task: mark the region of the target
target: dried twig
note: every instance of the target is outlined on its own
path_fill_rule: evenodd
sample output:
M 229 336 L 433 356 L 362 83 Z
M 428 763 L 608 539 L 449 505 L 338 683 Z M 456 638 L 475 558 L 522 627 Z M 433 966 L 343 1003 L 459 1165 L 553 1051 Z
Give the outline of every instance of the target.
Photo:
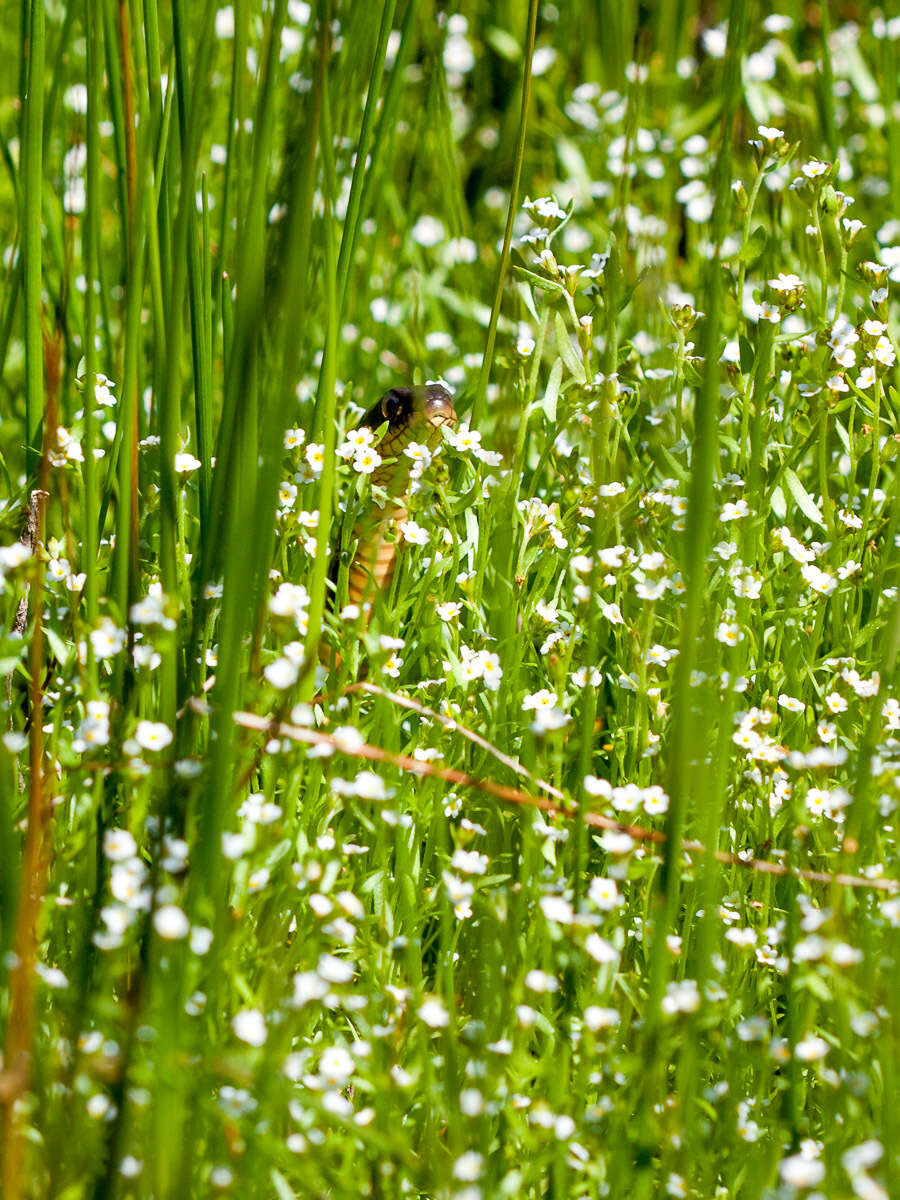
M 48 868 L 45 835 L 49 812 L 43 730 L 43 704 L 44 632 L 43 628 L 44 574 L 43 550 L 50 472 L 50 451 L 57 446 L 57 399 L 61 361 L 59 340 L 44 332 L 44 425 L 38 489 L 32 493 L 26 530 L 37 556 L 32 601 L 32 631 L 29 652 L 29 777 L 26 832 L 14 937 L 15 964 L 10 975 L 9 1010 L 4 1051 L 4 1069 L 0 1075 L 0 1107 L 3 1111 L 0 1138 L 5 1149 L 2 1165 L 3 1195 L 13 1200 L 24 1191 L 24 1140 L 15 1101 L 28 1088 L 34 1021 L 34 966 L 37 955 L 37 927 Z M 27 600 L 23 619 L 27 619 Z
M 562 801 L 566 800 L 565 794 L 545 780 L 535 777 L 517 760 L 506 754 L 477 733 L 469 729 L 456 720 L 428 707 L 409 697 L 388 690 L 378 685 L 366 681 L 353 684 L 344 689 L 345 695 L 360 691 L 381 696 L 402 707 L 409 709 L 438 722 L 450 732 L 456 732 L 490 754 L 498 761 L 519 776 L 528 780 L 544 791 Z
M 283 737 L 308 745 L 326 745 L 350 757 L 388 763 L 411 774 L 439 778 L 458 787 L 469 787 L 494 796 L 508 803 L 534 808 L 551 815 L 567 819 L 574 818 L 574 809 L 546 796 L 534 796 L 511 787 L 449 768 L 439 767 L 404 756 L 367 743 L 352 744 L 332 735 L 276 721 L 247 712 L 234 712 L 234 721 L 241 727 L 263 733 L 268 737 Z M 718 862 L 776 876 L 789 876 L 811 882 L 893 892 L 900 886 L 896 880 L 815 871 L 761 859 L 750 859 L 725 851 L 716 850 L 713 856 Z M 634 839 L 659 845 L 666 842 L 665 834 L 661 831 L 625 824 L 596 812 L 585 812 L 584 821 L 591 827 L 625 834 Z M 685 839 L 681 844 L 686 853 L 706 855 L 707 851 L 701 842 Z

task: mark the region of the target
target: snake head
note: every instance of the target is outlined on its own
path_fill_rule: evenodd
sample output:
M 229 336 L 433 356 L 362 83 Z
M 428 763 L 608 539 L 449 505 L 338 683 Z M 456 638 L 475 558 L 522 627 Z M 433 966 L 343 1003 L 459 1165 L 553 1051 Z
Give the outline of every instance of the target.
M 431 384 L 424 386 L 391 388 L 362 418 L 361 425 L 375 429 L 387 421 L 388 427 L 382 442 L 389 448 L 401 437 L 407 441 L 423 440 L 433 447 L 437 444 L 441 427 L 455 425 L 457 416 L 449 390 L 438 384 Z

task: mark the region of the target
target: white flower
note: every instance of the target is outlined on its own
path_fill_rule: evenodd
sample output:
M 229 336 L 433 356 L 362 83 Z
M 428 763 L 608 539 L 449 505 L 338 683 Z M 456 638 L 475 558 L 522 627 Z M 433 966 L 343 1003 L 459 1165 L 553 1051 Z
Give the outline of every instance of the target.
M 199 956 L 205 955 L 210 949 L 213 939 L 213 933 L 211 929 L 201 926 L 192 926 L 190 933 L 190 948 L 193 953 Z
M 129 611 L 129 620 L 135 625 L 157 626 L 169 630 L 176 629 L 176 622 L 166 612 L 167 598 L 157 583 L 151 586 L 147 596 L 132 605 Z
M 590 899 L 601 910 L 608 911 L 616 907 L 620 901 L 616 880 L 604 877 L 593 877 L 590 883 L 588 893 Z
M 594 961 L 601 965 L 616 962 L 618 954 L 613 944 L 596 933 L 592 933 L 585 939 L 585 951 Z
M 278 504 L 282 512 L 288 512 L 292 509 L 297 497 L 298 488 L 295 483 L 288 481 L 282 481 L 278 490 Z
M 313 1001 L 321 999 L 328 993 L 328 984 L 320 978 L 318 973 L 311 972 L 298 972 L 293 977 L 293 993 L 292 1002 L 295 1008 L 301 1008 Z
M 450 1018 L 443 1001 L 438 996 L 432 996 L 423 1002 L 418 1011 L 419 1018 L 431 1029 L 446 1028 L 449 1024 Z
M 343 1087 L 353 1074 L 355 1066 L 352 1056 L 341 1046 L 332 1046 L 323 1051 L 319 1060 L 319 1074 L 330 1087 Z
M 320 979 L 333 984 L 349 983 L 353 978 L 355 971 L 353 964 L 347 960 L 328 954 L 321 954 L 317 964 L 316 971 Z
M 686 979 L 668 984 L 661 1005 L 663 1011 L 669 1015 L 694 1012 L 699 1008 L 701 1000 L 700 994 L 695 980 L 686 978 Z
M 550 921 L 565 925 L 570 925 L 574 917 L 573 905 L 563 897 L 550 895 L 541 897 L 540 906 L 545 918 Z
M 293 686 L 299 678 L 299 666 L 286 657 L 279 657 L 264 668 L 263 674 L 270 685 L 279 690 L 284 690 Z
M 125 1178 L 135 1178 L 139 1176 L 143 1169 L 143 1162 L 132 1155 L 126 1155 L 120 1160 L 119 1167 L 119 1173 Z
M 151 751 L 157 751 L 163 749 L 173 742 L 173 733 L 165 723 L 146 720 L 140 720 L 134 734 L 135 740 L 141 748 Z
M 879 1162 L 883 1154 L 884 1148 L 881 1142 L 873 1138 L 849 1149 L 842 1155 L 841 1162 L 845 1170 L 852 1175 L 858 1172 L 869 1170 Z
M 317 475 L 321 473 L 324 465 L 324 446 L 321 444 L 309 443 L 306 448 L 305 455 L 307 463 L 313 473 Z
M 451 866 L 464 874 L 484 875 L 489 863 L 488 857 L 476 851 L 467 851 L 461 848 L 456 850 L 451 860 Z
M 31 557 L 31 550 L 21 542 L 15 542 L 6 546 L 0 546 L 0 572 L 13 570 L 20 566 Z
M 108 659 L 114 657 L 123 647 L 125 643 L 125 631 L 119 628 L 108 618 L 104 618 L 98 627 L 90 633 L 91 644 L 95 657 L 99 659 Z
M 795 1047 L 796 1057 L 802 1061 L 815 1061 L 824 1057 L 828 1051 L 828 1043 L 818 1036 L 810 1036 L 797 1043 Z
M 801 574 L 804 580 L 812 590 L 824 595 L 829 595 L 837 588 L 837 581 L 833 575 L 820 569 L 814 564 L 808 564 L 801 567 Z
M 153 921 L 155 930 L 160 937 L 166 940 L 179 940 L 185 938 L 190 931 L 190 924 L 186 915 L 180 907 L 171 904 L 161 906 L 154 914 Z
M 741 519 L 747 516 L 750 510 L 746 500 L 740 499 L 735 502 L 727 502 L 723 505 L 720 517 L 720 521 L 727 522 Z
M 649 815 L 661 815 L 668 811 L 669 803 L 669 797 L 663 788 L 658 785 L 653 785 L 644 789 L 644 794 L 643 799 L 645 812 Z
M 484 1167 L 484 1160 L 482 1155 L 474 1151 L 468 1151 L 460 1156 L 453 1165 L 453 1178 L 463 1182 L 474 1182 L 481 1177 Z
M 533 200 L 526 200 L 523 204 L 523 208 L 533 216 L 540 218 L 545 223 L 564 220 L 566 214 L 564 209 L 551 197 L 539 197 Z M 541 52 L 535 51 L 535 59 Z M 555 52 L 552 57 L 555 59 Z
M 123 862 L 131 859 L 137 854 L 137 845 L 133 836 L 127 830 L 115 828 L 109 828 L 104 831 L 103 846 L 103 851 L 106 858 L 112 862 Z
M 554 706 L 556 699 L 555 694 L 547 689 L 542 689 L 532 694 L 526 694 L 522 701 L 522 709 L 525 711 L 531 711 L 543 708 L 550 708 Z
M 861 369 L 857 378 L 857 387 L 863 390 L 870 388 L 876 382 L 876 373 L 874 367 L 870 366 L 866 366 Z
M 502 676 L 502 670 L 498 656 L 494 652 L 481 651 L 481 676 L 484 680 L 485 685 L 489 690 L 496 691 L 499 687 Z
M 188 474 L 197 470 L 202 466 L 201 461 L 189 453 L 179 453 L 175 455 L 174 462 L 175 470 L 177 474 Z
M 357 452 L 353 460 L 353 467 L 355 471 L 362 474 L 371 475 L 382 462 L 382 458 L 378 451 L 371 447 L 365 447 Z
M 478 431 L 470 429 L 468 425 L 464 424 L 456 431 L 448 431 L 446 435 L 448 441 L 453 448 L 461 452 L 473 451 L 480 448 L 481 440 L 481 435 Z
M 552 993 L 557 991 L 559 986 L 558 981 L 554 976 L 540 969 L 532 969 L 525 975 L 524 984 L 528 989 L 540 994 Z
M 425 215 L 418 219 L 412 228 L 411 233 L 413 240 L 423 247 L 430 248 L 436 246 L 446 238 L 446 232 L 443 223 L 436 217 Z M 454 39 L 448 39 L 445 48 L 445 63 L 446 61 L 446 49 Z
M 348 459 L 371 446 L 374 441 L 374 431 L 367 426 L 361 426 L 347 433 L 346 441 L 336 450 L 337 455 L 344 459 Z
M 616 1009 L 597 1006 L 590 1006 L 584 1010 L 583 1016 L 586 1027 L 593 1032 L 615 1027 L 620 1022 L 620 1015 Z
M 601 602 L 600 609 L 602 616 L 612 624 L 617 625 L 624 624 L 624 618 L 621 612 L 619 605 L 615 603 L 607 603 Z
M 269 610 L 273 615 L 292 618 L 298 618 L 299 614 L 304 612 L 309 602 L 309 596 L 305 587 L 288 582 L 282 582 L 275 593 L 269 600 Z
M 244 1009 L 237 1013 L 231 1023 L 233 1031 L 238 1039 L 254 1047 L 261 1047 L 267 1039 L 267 1028 L 264 1016 L 258 1009 Z
M 473 914 L 470 901 L 474 892 L 474 885 L 457 877 L 448 871 L 444 871 L 441 876 L 447 892 L 447 896 L 454 908 L 454 913 L 458 920 L 465 920 Z
M 115 1108 L 109 1096 L 101 1092 L 97 1092 L 90 1096 L 87 1100 L 85 1105 L 87 1114 L 92 1118 L 98 1120 L 106 1117 L 115 1113 Z
M 247 884 L 249 892 L 258 892 L 264 889 L 269 883 L 271 873 L 268 867 L 262 867 L 252 873 L 247 880 Z
M 220 40 L 227 40 L 234 37 L 234 12 L 231 6 L 221 8 L 216 12 L 214 22 L 214 27 L 216 38 Z
M 584 779 L 583 784 L 585 792 L 590 795 L 599 796 L 607 800 L 612 799 L 612 787 L 608 781 L 589 774 Z
M 648 649 L 645 658 L 645 662 L 649 665 L 658 665 L 665 666 L 677 653 L 677 651 L 669 649 L 659 644 L 655 644 Z
M 133 910 L 149 910 L 151 897 L 149 889 L 143 886 L 148 871 L 141 859 L 132 858 L 125 861 L 115 863 L 110 875 L 110 890 L 115 900 Z
M 383 778 L 376 773 L 368 770 L 363 770 L 358 773 L 354 781 L 355 794 L 361 798 L 375 800 L 387 800 L 394 794 L 393 789 L 388 789 Z
M 251 793 L 238 808 L 237 815 L 252 824 L 269 825 L 278 820 L 282 815 L 282 810 L 280 806 L 271 802 L 267 802 L 264 793 Z
M 80 724 L 73 740 L 73 749 L 82 753 L 90 749 L 106 745 L 109 741 L 110 736 L 109 725 L 109 704 L 104 701 L 88 701 L 86 706 L 87 712 Z
M 804 287 L 803 281 L 795 274 L 781 272 L 777 277 L 768 281 L 771 288 L 778 293 L 786 293 L 795 291 Z
M 724 621 L 719 623 L 716 632 L 716 639 L 722 643 L 729 646 L 734 646 L 743 640 L 744 635 L 738 623 L 733 621 L 728 622 Z
M 421 464 L 423 469 L 429 465 L 432 459 L 432 454 L 429 448 L 426 444 L 412 442 L 404 448 L 403 454 L 413 460 L 414 464 Z
M 811 1188 L 821 1183 L 825 1176 L 825 1165 L 817 1159 L 808 1157 L 803 1154 L 796 1154 L 782 1160 L 779 1166 L 779 1172 L 784 1183 L 794 1188 Z
M 598 489 L 598 495 L 604 498 L 612 498 L 622 494 L 626 491 L 625 485 L 619 481 L 615 481 L 610 483 L 601 485 Z
M 812 179 L 820 177 L 826 173 L 830 168 L 830 164 L 816 159 L 811 159 L 801 168 L 802 174 L 808 179 Z
M 332 736 L 337 749 L 349 754 L 356 753 L 365 743 L 361 733 L 353 726 L 338 726 L 333 732 Z
M 399 527 L 405 541 L 413 545 L 425 546 L 429 540 L 429 534 L 427 530 L 412 520 L 407 520 L 400 523 Z
M 535 710 L 535 717 L 529 727 L 534 734 L 540 735 L 560 729 L 569 723 L 570 717 L 558 707 L 541 707 Z

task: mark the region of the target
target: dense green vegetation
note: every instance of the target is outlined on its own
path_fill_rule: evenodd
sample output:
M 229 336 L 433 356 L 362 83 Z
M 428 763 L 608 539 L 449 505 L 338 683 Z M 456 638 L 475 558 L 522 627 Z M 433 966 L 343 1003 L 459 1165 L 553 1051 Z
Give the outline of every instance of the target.
M 175 0 L 22 0 L 20 23 L 6 15 L 0 113 L 0 414 L 0 1107 L 4 1198 L 348 1197 L 509 1198 L 887 1196 L 900 1195 L 900 996 L 898 590 L 900 178 L 899 17 L 863 6 L 809 5 L 463 2 L 452 14 L 428 0 L 236 0 L 228 7 Z M 354 519 L 373 505 L 373 446 L 355 425 L 387 387 L 443 379 L 460 419 L 433 455 L 417 450 L 397 574 L 367 619 L 328 578 L 333 553 L 352 558 Z

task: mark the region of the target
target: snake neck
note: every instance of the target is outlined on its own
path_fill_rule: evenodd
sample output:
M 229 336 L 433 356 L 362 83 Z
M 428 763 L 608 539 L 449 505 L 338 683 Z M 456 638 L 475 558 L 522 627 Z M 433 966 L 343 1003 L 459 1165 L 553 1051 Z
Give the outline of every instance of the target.
M 354 531 L 359 547 L 348 572 L 348 602 L 362 606 L 366 601 L 373 602 L 377 593 L 384 594 L 390 587 L 396 566 L 398 546 L 402 540 L 401 523 L 406 520 L 407 512 L 405 506 L 395 505 L 386 509 L 381 509 L 376 517 L 360 521 Z

